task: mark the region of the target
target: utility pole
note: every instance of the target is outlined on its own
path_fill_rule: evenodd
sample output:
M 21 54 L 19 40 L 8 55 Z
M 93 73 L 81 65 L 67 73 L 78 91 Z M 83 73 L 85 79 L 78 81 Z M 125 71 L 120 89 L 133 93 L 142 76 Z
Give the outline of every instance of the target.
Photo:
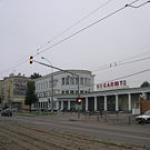
M 34 56 L 30 56 L 30 57 L 29 61 L 31 65 L 34 61 L 35 62 L 41 65 L 54 69 L 68 73 L 74 76 L 76 76 L 77 80 L 77 85 L 78 93 L 77 96 L 78 94 L 77 98 L 81 97 L 80 96 L 80 83 L 79 79 L 80 79 L 79 75 L 73 72 L 59 68 L 52 65 L 48 64 L 38 61 L 34 60 L 33 57 Z M 51 77 L 52 81 L 52 100 L 53 98 L 53 73 Z M 78 106 L 78 120 L 80 117 L 80 110 Z M 52 105 L 52 110 L 53 108 L 53 103 Z
M 54 101 L 54 84 L 53 71 L 51 74 L 51 109 L 52 113 L 54 109 L 53 105 Z
M 53 68 L 50 69 L 52 69 L 51 74 L 51 111 L 52 113 L 54 109 L 53 105 L 54 101 L 54 79 L 53 72 Z M 44 57 L 42 57 L 40 58 L 46 60 L 52 67 L 52 65 L 51 61 Z M 50 103 L 49 100 L 48 103 Z
M 78 97 L 80 97 L 80 92 L 79 79 L 79 75 L 73 72 L 59 68 L 52 65 L 51 65 L 41 62 L 34 60 L 32 61 L 35 62 L 41 65 L 55 69 L 61 71 L 68 73 L 74 76 L 76 76 L 78 81 L 77 80 L 78 84 L 77 82 L 78 88 Z

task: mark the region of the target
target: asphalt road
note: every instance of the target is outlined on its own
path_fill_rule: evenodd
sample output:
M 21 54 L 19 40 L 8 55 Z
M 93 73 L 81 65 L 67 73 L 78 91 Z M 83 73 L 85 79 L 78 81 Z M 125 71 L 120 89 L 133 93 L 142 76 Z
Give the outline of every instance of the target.
M 135 145 L 137 146 L 150 148 L 150 126 L 149 124 L 141 125 L 136 124 L 130 125 L 120 125 L 114 124 L 116 125 L 110 124 L 109 124 L 106 122 L 98 122 L 90 120 L 82 121 L 84 120 L 76 121 L 78 120 L 60 119 L 56 119 L 53 117 L 51 118 L 50 116 L 44 117 L 40 116 L 36 117 L 29 117 L 17 116 L 11 118 L 12 119 L 19 122 L 25 122 L 29 124 L 33 124 L 37 125 L 42 126 L 48 129 L 53 129 L 57 130 L 57 129 L 65 131 L 72 131 L 87 134 L 85 135 L 89 135 L 101 140 L 118 143 L 124 144 Z M 6 119 L 10 119 L 10 118 L 4 118 Z

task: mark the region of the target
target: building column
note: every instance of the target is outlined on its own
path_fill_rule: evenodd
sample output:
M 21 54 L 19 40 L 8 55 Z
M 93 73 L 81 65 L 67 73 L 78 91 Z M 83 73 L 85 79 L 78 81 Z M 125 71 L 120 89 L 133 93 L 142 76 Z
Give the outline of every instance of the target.
M 70 100 L 68 100 L 68 110 L 70 110 Z
M 39 110 L 41 110 L 41 102 L 39 102 Z
M 144 91 L 142 94 L 142 97 L 145 101 L 147 99 L 147 95 Z
M 61 101 L 61 110 L 65 109 L 64 108 L 64 101 Z
M 131 111 L 131 94 L 128 94 L 128 111 Z
M 94 97 L 94 111 L 97 111 L 97 97 Z
M 118 111 L 119 109 L 118 99 L 118 95 L 115 95 L 115 110 Z
M 86 97 L 85 100 L 85 110 L 88 111 L 88 97 Z
M 40 110 L 44 109 L 43 108 L 43 102 L 40 102 Z
M 104 111 L 107 111 L 107 96 L 104 96 Z

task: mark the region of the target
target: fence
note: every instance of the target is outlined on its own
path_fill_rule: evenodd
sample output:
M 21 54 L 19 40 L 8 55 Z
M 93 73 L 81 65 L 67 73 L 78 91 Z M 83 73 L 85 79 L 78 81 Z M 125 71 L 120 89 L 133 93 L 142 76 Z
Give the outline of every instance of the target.
M 131 124 L 135 123 L 135 116 L 131 114 L 131 112 L 112 111 L 99 111 L 95 112 L 80 112 L 80 117 L 79 119 L 78 112 L 62 112 L 64 113 L 60 112 L 58 113 L 61 119 L 63 119 L 73 121 L 77 120 L 88 121 L 99 122 L 103 122 L 113 124 Z

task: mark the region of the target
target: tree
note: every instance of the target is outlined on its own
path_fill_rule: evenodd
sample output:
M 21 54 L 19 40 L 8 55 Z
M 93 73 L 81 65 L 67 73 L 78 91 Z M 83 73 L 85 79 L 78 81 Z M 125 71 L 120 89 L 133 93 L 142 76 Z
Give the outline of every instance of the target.
M 38 99 L 35 93 L 35 85 L 34 81 L 30 81 L 32 80 L 28 81 L 27 85 L 27 89 L 26 93 L 25 102 L 26 105 L 29 105 L 29 111 L 31 111 L 31 105 L 36 102 L 38 101 Z
M 42 77 L 39 73 L 33 73 L 30 78 L 32 79 L 36 79 Z
M 148 81 L 144 81 L 141 85 L 140 87 L 142 88 L 146 87 L 150 87 L 150 83 Z

